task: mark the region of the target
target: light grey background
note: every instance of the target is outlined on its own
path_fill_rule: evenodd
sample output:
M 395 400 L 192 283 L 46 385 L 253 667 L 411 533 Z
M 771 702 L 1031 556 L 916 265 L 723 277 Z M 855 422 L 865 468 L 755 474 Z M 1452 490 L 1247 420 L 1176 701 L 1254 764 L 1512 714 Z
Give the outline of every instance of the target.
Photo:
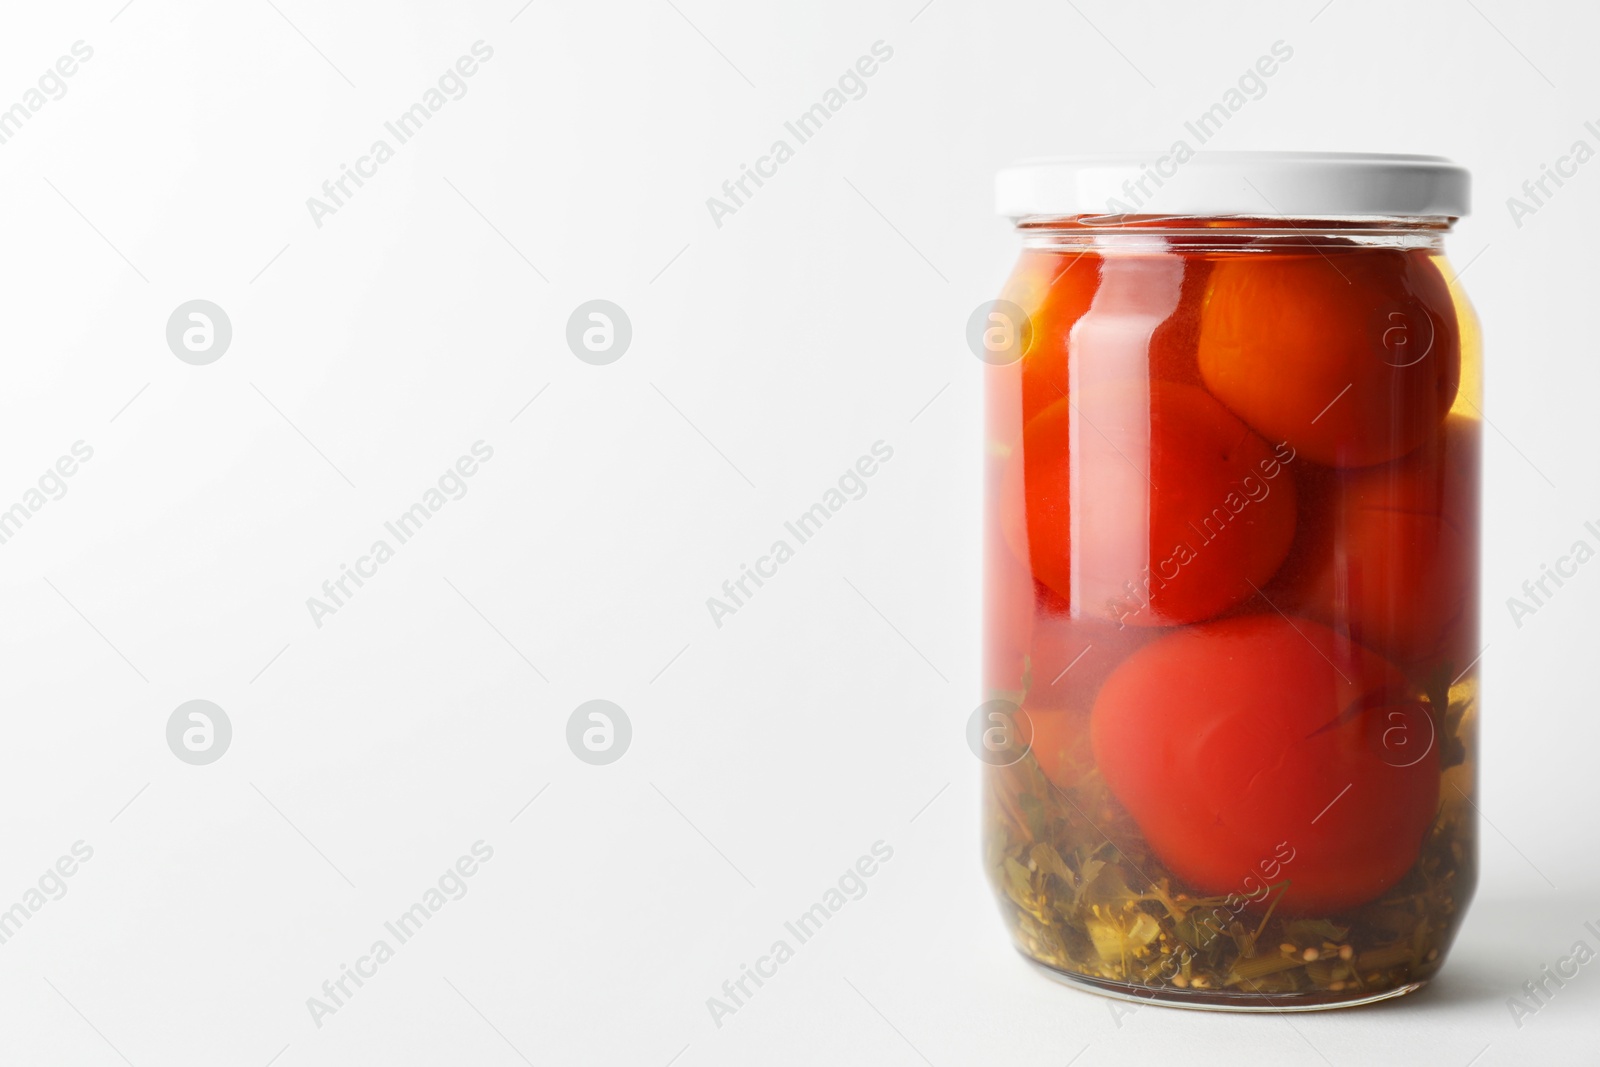
M 1008 2 L 742 4 L 665 0 L 605 4 L 99 0 L 7 6 L 0 41 L 0 107 L 10 107 L 80 39 L 94 55 L 0 150 L 1 506 L 10 507 L 80 439 L 94 454 L 0 551 L 4 710 L 0 908 L 16 903 L 79 840 L 94 853 L 0 950 L 0 1061 L 9 1064 L 750 1064 L 1513 1063 L 1593 1059 L 1600 963 L 1591 964 L 1519 1028 L 1505 1000 L 1600 924 L 1593 646 L 1600 564 L 1590 564 L 1518 628 L 1504 602 L 1600 520 L 1594 466 L 1597 161 L 1518 227 L 1505 201 L 1580 138 L 1599 148 L 1594 10 L 1572 3 L 1316 1 L 1225 5 Z M 1012 158 L 1067 150 L 1164 148 L 1279 39 L 1295 53 L 1211 146 L 1437 152 L 1473 168 L 1477 211 L 1449 240 L 1488 335 L 1483 879 L 1457 953 L 1432 992 L 1377 1010 L 1286 1018 L 1211 1017 L 1146 1008 L 1129 1017 L 1040 979 L 1010 949 L 978 862 L 977 764 L 962 736 L 978 690 L 979 364 L 963 343 L 968 313 L 999 289 L 1018 244 L 989 208 L 992 171 Z M 895 850 L 866 888 L 719 1029 L 705 1004 L 880 839 Z M 866 488 L 719 629 L 705 604 L 880 439 L 894 450 Z M 494 57 L 320 229 L 305 204 L 480 39 Z M 838 114 L 719 228 L 705 205 L 879 40 L 894 54 Z M 481 839 L 494 857 L 320 1029 L 305 1005 Z M 452 500 L 319 629 L 305 605 L 480 440 L 494 451 Z M 568 315 L 595 298 L 616 302 L 632 320 L 631 348 L 607 367 L 581 362 L 565 346 Z M 614 700 L 631 718 L 632 748 L 609 766 L 583 763 L 566 746 L 568 716 L 592 699 Z M 168 316 L 196 298 L 226 309 L 232 347 L 208 367 L 181 362 L 166 346 Z M 226 709 L 232 747 L 205 767 L 179 761 L 165 743 L 169 715 L 196 698 Z

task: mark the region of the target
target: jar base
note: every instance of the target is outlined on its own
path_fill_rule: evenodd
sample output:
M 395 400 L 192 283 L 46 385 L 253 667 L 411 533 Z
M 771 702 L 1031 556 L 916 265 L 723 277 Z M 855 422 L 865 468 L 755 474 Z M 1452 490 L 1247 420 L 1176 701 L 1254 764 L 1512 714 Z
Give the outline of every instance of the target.
M 1427 983 L 1426 979 L 1373 993 L 1358 990 L 1335 992 L 1322 990 L 1268 996 L 1250 993 L 1197 989 L 1177 990 L 1127 984 L 1059 970 L 1025 955 L 1022 957 L 1047 977 L 1072 988 L 1127 1002 L 1193 1010 L 1262 1013 L 1307 1012 L 1363 1006 L 1403 996 L 1423 988 Z

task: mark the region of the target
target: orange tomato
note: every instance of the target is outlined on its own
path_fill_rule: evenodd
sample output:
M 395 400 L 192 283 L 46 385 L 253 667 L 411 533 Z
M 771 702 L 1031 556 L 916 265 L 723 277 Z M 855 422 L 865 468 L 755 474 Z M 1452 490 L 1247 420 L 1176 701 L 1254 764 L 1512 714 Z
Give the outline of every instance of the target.
M 1418 448 L 1443 419 L 1456 394 L 1460 375 L 1460 340 L 1452 298 L 1438 267 L 1425 254 L 1388 249 L 1333 248 L 1311 253 L 1242 254 L 1217 261 L 1201 316 L 1198 363 L 1205 387 L 1256 430 L 1272 440 L 1285 440 L 1307 457 L 1326 466 L 1353 467 L 1385 462 Z
M 1150 378 L 1200 385 L 1196 358 L 1201 308 L 1211 264 L 1205 259 L 1158 253 L 1035 252 L 1026 253 L 1002 295 L 1023 309 L 1029 317 L 1030 341 L 1021 364 L 1022 418 L 1026 422 L 1066 396 L 1070 390 L 1131 378 Z
M 1086 709 L 1042 708 L 1029 706 L 1023 710 L 1031 732 L 1030 751 L 1040 769 L 1050 781 L 1063 790 L 1075 788 L 1092 767 L 1090 742 L 1089 715 Z
M 1101 257 L 1092 253 L 1059 253 L 1032 251 L 1025 254 L 1001 296 L 1017 304 L 1029 317 L 1029 342 L 1022 359 L 1021 378 L 1022 418 L 1024 422 L 1066 395 L 1069 345 L 1072 328 L 1089 311 L 1099 284 Z
M 1280 906 L 1285 913 L 1333 913 L 1373 900 L 1397 882 L 1415 861 L 1439 801 L 1439 756 L 1428 711 L 1412 697 L 1400 672 L 1387 661 L 1314 621 L 1272 615 L 1250 616 L 1173 631 L 1130 656 L 1104 683 L 1091 715 L 1091 742 L 1095 760 L 1113 794 L 1135 819 L 1158 858 L 1189 888 L 1203 894 L 1227 894 L 1290 879 Z

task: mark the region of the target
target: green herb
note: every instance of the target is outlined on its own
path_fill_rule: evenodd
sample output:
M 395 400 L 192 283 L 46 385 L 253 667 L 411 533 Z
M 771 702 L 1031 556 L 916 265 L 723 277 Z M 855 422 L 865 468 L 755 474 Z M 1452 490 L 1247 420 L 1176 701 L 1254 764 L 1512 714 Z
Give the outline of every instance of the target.
M 1380 900 L 1338 915 L 1285 915 L 1278 906 L 1295 873 L 1288 863 L 1283 879 L 1254 901 L 1241 892 L 1224 896 L 1195 895 L 1165 869 L 1093 767 L 1084 767 L 1072 788 L 1064 791 L 1046 778 L 1030 755 L 1010 767 L 990 768 L 986 800 L 987 860 L 1021 951 L 1056 970 L 1122 985 L 1128 991 L 1148 996 L 1153 991 L 1207 990 L 1245 997 L 1257 995 L 1322 1000 L 1358 999 L 1425 979 L 1437 969 L 1472 890 L 1476 846 L 1475 817 L 1469 802 L 1476 776 L 1466 757 L 1475 728 L 1476 679 L 1452 685 L 1442 671 L 1426 687 L 1431 709 L 1447 709 L 1434 717 L 1443 760 L 1440 812 L 1411 871 Z

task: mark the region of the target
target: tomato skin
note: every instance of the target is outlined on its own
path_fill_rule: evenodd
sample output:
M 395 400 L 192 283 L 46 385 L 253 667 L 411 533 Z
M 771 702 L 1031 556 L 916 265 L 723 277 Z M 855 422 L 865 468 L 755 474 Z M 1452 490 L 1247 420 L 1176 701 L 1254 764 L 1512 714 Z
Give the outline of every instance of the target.
M 1301 482 L 1303 537 L 1270 594 L 1274 602 L 1322 621 L 1405 667 L 1437 664 L 1449 668 L 1452 677 L 1476 658 L 1480 425 L 1476 419 L 1453 414 L 1418 450 L 1388 465 L 1328 473 L 1317 486 Z
M 1451 408 L 1460 380 L 1460 336 L 1451 294 L 1437 266 L 1423 254 L 1395 250 L 1358 248 L 1311 254 L 1259 254 L 1228 257 L 1216 263 L 1201 318 L 1198 363 L 1206 387 L 1252 427 L 1273 441 L 1286 440 L 1312 461 L 1329 466 L 1356 467 L 1389 461 L 1418 447 Z
M 1338 912 L 1375 899 L 1403 876 L 1415 860 L 1439 802 L 1439 757 L 1426 709 L 1411 698 L 1402 674 L 1391 664 L 1312 620 L 1259 614 L 1174 631 L 1135 653 L 1105 681 L 1091 716 L 1093 755 L 1111 791 L 1134 818 L 1157 855 L 1188 888 L 1203 894 L 1230 894 L 1286 844 L 1296 855 L 1278 877 L 1292 880 L 1279 906 L 1289 915 Z M 1410 735 L 1409 751 L 1392 736 L 1396 729 Z
M 1202 386 L 1197 360 L 1202 312 L 1213 268 L 1212 259 L 1197 256 L 1183 258 L 1183 271 L 1176 309 L 1152 332 L 1150 346 L 1150 376 L 1157 379 Z
M 1137 381 L 1085 389 L 1051 406 L 1025 427 L 1020 454 L 1014 454 L 1003 478 L 1002 500 L 1025 499 L 1025 508 L 1002 515 L 1004 535 L 1019 559 L 1029 560 L 1034 576 L 1067 602 L 1075 615 L 1143 627 L 1195 622 L 1211 617 L 1250 596 L 1272 576 L 1289 551 L 1296 521 L 1293 480 L 1282 476 L 1280 456 L 1202 389 L 1175 383 Z M 1084 516 L 1080 528 L 1074 529 L 1074 513 Z
M 1068 708 L 1045 708 L 1030 706 L 1023 710 L 1031 733 L 1030 753 L 1043 773 L 1054 785 L 1063 790 L 1076 789 L 1093 769 L 1090 741 L 1090 718 L 1088 710 Z

